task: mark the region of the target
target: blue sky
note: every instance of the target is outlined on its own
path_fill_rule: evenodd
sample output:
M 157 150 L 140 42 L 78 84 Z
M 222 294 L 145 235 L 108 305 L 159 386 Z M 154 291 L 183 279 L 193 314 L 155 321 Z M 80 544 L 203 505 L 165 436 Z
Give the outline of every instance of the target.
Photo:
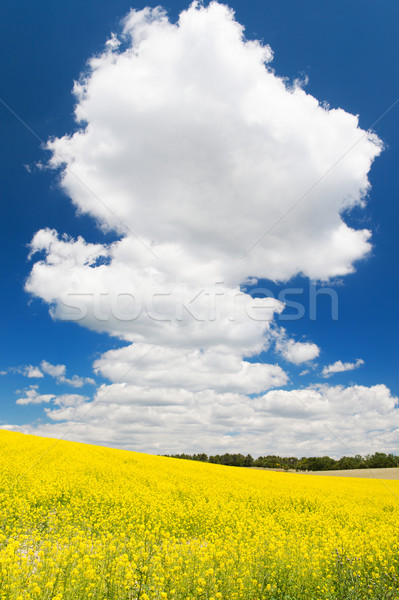
M 237 415 L 250 398 L 258 397 L 275 388 L 287 391 L 315 390 L 314 386 L 331 386 L 316 393 L 331 406 L 349 401 L 351 391 L 357 386 L 356 398 L 367 398 L 374 386 L 384 385 L 389 391 L 365 401 L 353 412 L 354 424 L 368 410 L 364 431 L 351 435 L 351 429 L 341 427 L 344 411 L 328 415 L 322 409 L 312 424 L 325 423 L 315 437 L 309 428 L 298 434 L 302 422 L 297 414 L 271 409 L 270 427 L 254 416 L 240 429 L 241 415 L 234 424 L 224 415 L 218 422 L 213 397 L 205 401 L 210 407 L 209 435 L 199 433 L 208 424 L 191 413 L 186 424 L 168 417 L 168 408 L 161 414 L 133 394 L 130 402 L 128 387 L 137 381 L 121 381 L 127 388 L 125 403 L 140 406 L 145 423 L 134 413 L 122 433 L 106 430 L 107 415 L 100 413 L 89 423 L 80 420 L 79 405 L 89 406 L 92 398 L 121 382 L 109 366 L 93 374 L 93 361 L 102 360 L 105 352 L 126 346 L 135 339 L 108 334 L 63 320 L 51 319 L 44 292 L 28 293 L 24 286 L 38 257 L 28 260 L 29 244 L 37 231 L 47 227 L 75 238 L 81 236 L 88 243 L 109 244 L 122 238 L 119 230 L 100 231 L 92 215 L 76 213 L 67 191 L 60 188 L 57 171 L 37 168 L 34 164 L 47 162 L 51 154 L 40 143 L 75 131 L 73 85 L 90 57 L 101 52 L 112 31 L 120 36 L 122 19 L 132 8 L 139 10 L 158 3 L 101 2 L 59 3 L 3 2 L 1 7 L 2 83 L 1 101 L 0 116 L 3 135 L 2 154 L 1 267 L 2 271 L 1 320 L 1 421 L 4 427 L 58 437 L 70 430 L 70 439 L 130 447 L 142 451 L 205 450 L 239 449 L 257 454 L 273 450 L 301 455 L 322 452 L 341 454 L 369 449 L 399 452 L 399 437 L 395 424 L 395 404 L 399 389 L 397 374 L 397 292 L 398 152 L 399 101 L 399 83 L 395 76 L 399 43 L 396 30 L 399 8 L 394 1 L 377 4 L 371 1 L 333 2 L 229 2 L 237 21 L 245 27 L 245 36 L 271 46 L 274 56 L 271 66 L 279 78 L 308 80 L 303 89 L 319 101 L 359 116 L 359 126 L 363 131 L 372 126 L 385 148 L 374 161 L 368 174 L 371 187 L 366 197 L 366 206 L 345 213 L 344 220 L 351 229 L 369 229 L 372 233 L 372 249 L 368 256 L 354 263 L 354 272 L 335 276 L 329 284 L 338 293 L 339 319 L 331 319 L 328 302 L 321 299 L 316 320 L 308 319 L 308 277 L 298 273 L 283 283 L 267 281 L 260 274 L 258 286 L 270 288 L 276 296 L 284 287 L 304 288 L 305 317 L 292 321 L 276 320 L 276 327 L 285 327 L 287 339 L 317 345 L 320 354 L 297 365 L 270 347 L 247 358 L 252 363 L 279 364 L 288 379 L 262 390 L 223 387 L 223 394 L 243 394 L 220 402 Z M 84 383 L 79 388 L 43 372 L 43 378 L 28 378 L 22 374 L 26 365 L 39 366 L 43 362 L 66 366 L 65 377 L 95 378 L 96 385 Z M 360 358 L 365 366 L 323 377 L 322 368 L 339 361 L 352 363 Z M 37 394 L 59 397 L 58 405 L 52 401 L 16 403 L 30 385 L 37 385 Z M 293 442 L 281 445 L 269 431 L 277 414 L 282 432 L 287 417 L 287 437 Z M 171 2 L 163 4 L 173 24 L 188 3 Z M 175 433 L 195 422 L 193 433 L 177 447 Z M 210 386 L 197 383 L 189 389 L 177 384 L 175 390 L 204 394 Z M 157 387 L 144 380 L 142 399 L 150 388 L 163 389 L 158 377 Z M 109 393 L 109 410 L 113 411 L 115 387 Z M 49 414 L 56 406 L 67 412 L 57 416 Z M 64 408 L 76 400 L 75 413 Z M 388 407 L 380 414 L 378 407 L 386 402 Z M 192 404 L 191 396 L 178 409 Z M 266 399 L 274 406 L 279 397 Z M 74 400 L 73 393 L 85 398 Z M 152 422 L 155 433 L 148 432 Z M 373 417 L 379 425 L 372 427 Z

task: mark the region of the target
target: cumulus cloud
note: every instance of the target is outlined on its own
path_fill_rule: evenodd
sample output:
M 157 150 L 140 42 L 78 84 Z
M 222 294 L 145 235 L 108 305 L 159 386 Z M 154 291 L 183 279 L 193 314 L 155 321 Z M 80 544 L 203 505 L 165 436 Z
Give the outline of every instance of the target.
M 43 378 L 44 376 L 42 372 L 39 367 L 31 365 L 22 365 L 24 366 L 12 367 L 2 373 L 5 375 L 9 372 L 13 373 L 17 373 L 29 378 Z
M 87 377 L 81 377 L 73 374 L 72 378 L 69 378 L 63 377 L 58 380 L 59 383 L 64 383 L 73 387 L 80 388 L 84 386 L 85 385 L 95 385 L 95 382 L 93 378 Z
M 1 374 L 5 375 L 10 372 L 20 374 L 29 378 L 42 378 L 47 375 L 56 379 L 57 383 L 70 385 L 74 387 L 82 387 L 87 384 L 94 385 L 95 383 L 94 379 L 89 377 L 82 377 L 74 375 L 70 378 L 66 378 L 66 366 L 61 364 L 54 365 L 44 359 L 39 366 L 30 365 L 26 365 L 15 367 L 11 367 L 7 370 L 3 371 Z
M 322 376 L 327 378 L 335 373 L 349 371 L 356 369 L 364 365 L 364 359 L 358 359 L 354 362 L 343 362 L 339 360 L 332 364 L 324 366 L 322 372 Z
M 66 366 L 61 364 L 57 365 L 54 365 L 44 360 L 41 363 L 41 368 L 43 372 L 47 374 L 56 379 L 57 383 L 70 385 L 74 387 L 82 387 L 87 384 L 95 384 L 95 382 L 92 378 L 86 377 L 82 377 L 75 375 L 71 378 L 67 378 L 65 375 L 66 371 Z
M 319 279 L 344 274 L 353 270 L 353 262 L 368 253 L 370 232 L 352 230 L 341 220 L 342 211 L 362 204 L 369 187 L 367 173 L 374 158 L 381 152 L 379 138 L 358 128 L 358 118 L 340 109 L 327 109 L 298 86 L 292 89 L 267 66 L 273 57 L 269 47 L 243 38 L 243 30 L 227 7 L 213 2 L 206 8 L 195 4 L 181 14 L 177 24 L 171 24 L 160 9 L 130 12 L 124 23 L 125 50 L 106 48 L 105 52 L 91 60 L 89 72 L 75 85 L 76 118 L 81 127 L 76 133 L 52 140 L 48 145 L 52 153 L 51 165 L 62 168 L 62 185 L 80 211 L 93 215 L 104 227 L 118 230 L 124 235 L 133 232 L 159 257 L 172 242 L 189 257 L 213 262 L 231 281 L 240 282 L 249 275 L 284 280 L 300 272 Z M 307 194 L 305 199 L 248 253 L 244 260 L 238 260 L 304 192 L 322 177 L 321 181 Z M 330 173 L 325 172 L 338 161 Z
M 206 285 L 221 280 L 238 285 L 249 276 L 285 280 L 300 272 L 321 279 L 352 272 L 354 261 L 365 256 L 370 248 L 370 231 L 350 229 L 341 218 L 342 212 L 362 203 L 369 188 L 367 175 L 373 159 L 382 151 L 378 137 L 359 128 L 357 118 L 340 109 L 327 109 L 299 86 L 292 89 L 267 66 L 273 57 L 269 47 L 243 38 L 243 30 L 227 7 L 214 2 L 206 8 L 195 4 L 181 14 L 177 24 L 170 23 L 161 9 L 132 11 L 125 20 L 124 37 L 127 48 L 120 50 L 117 44 L 107 45 L 105 52 L 91 60 L 89 70 L 75 86 L 76 118 L 81 127 L 76 133 L 49 141 L 52 166 L 61 168 L 61 184 L 79 210 L 95 217 L 105 228 L 118 230 L 125 239 L 110 248 L 100 244 L 88 244 L 81 238 L 58 243 L 47 229 L 36 234 L 31 250 L 43 250 L 48 257 L 35 265 L 26 289 L 57 305 L 64 288 L 52 283 L 50 276 L 57 267 L 81 271 L 84 264 L 94 270 L 87 286 L 88 293 L 108 279 L 119 278 L 124 268 L 136 287 L 150 284 L 155 277 L 161 290 L 188 278 Z M 289 207 L 318 180 L 322 179 L 268 235 L 262 236 Z M 94 265 L 99 256 L 108 258 L 110 265 Z M 260 238 L 252 250 L 239 259 Z M 75 287 L 82 291 L 79 279 Z
M 277 352 L 286 360 L 295 364 L 298 365 L 305 362 L 308 362 L 318 357 L 320 353 L 320 349 L 316 344 L 308 342 L 297 342 L 292 339 L 289 339 L 285 331 L 282 327 L 277 335 L 275 347 Z
M 52 419 L 56 421 L 58 408 L 53 408 L 56 407 L 61 407 L 62 410 L 73 406 L 75 407 L 88 401 L 88 397 L 76 394 L 64 394 L 60 395 L 52 394 L 40 394 L 37 385 L 31 385 L 30 387 L 22 392 L 22 396 L 17 399 L 16 403 L 20 405 L 37 404 L 49 404 L 51 401 L 55 407 L 50 409 L 46 408 L 45 412 L 52 415 Z
M 26 285 L 27 290 L 50 304 L 52 317 L 64 320 L 71 320 L 97 331 L 103 331 L 129 341 L 184 347 L 216 347 L 241 353 L 244 345 L 253 353 L 259 352 L 269 344 L 265 336 L 275 315 L 283 310 L 284 304 L 272 298 L 254 298 L 240 290 L 238 285 L 226 285 L 221 274 L 210 263 L 195 264 L 177 247 L 164 248 L 161 257 L 152 265 L 153 258 L 135 238 L 127 237 L 111 245 L 107 250 L 110 263 L 96 266 L 96 261 L 104 256 L 104 246 L 91 244 L 89 249 L 80 240 L 60 239 L 55 230 L 43 230 L 36 234 L 31 245 L 34 252 L 46 251 L 46 260 L 35 263 Z
M 46 408 L 50 422 L 23 426 L 6 426 L 15 430 L 61 438 L 68 430 L 68 437 L 75 440 L 122 447 L 133 450 L 161 453 L 206 451 L 210 453 L 224 451 L 250 452 L 254 455 L 273 453 L 298 456 L 320 454 L 340 455 L 352 453 L 368 453 L 376 450 L 399 452 L 399 412 L 395 407 L 398 401 L 383 384 L 369 387 L 356 385 L 350 387 L 321 385 L 291 390 L 272 390 L 255 398 L 239 393 L 229 393 L 207 390 L 196 392 L 180 388 L 154 388 L 123 383 L 100 386 L 93 402 L 76 395 L 73 400 L 59 397 L 56 405 Z
M 28 378 L 43 378 L 44 376 L 39 367 L 31 366 L 33 365 L 28 365 L 26 369 L 25 373 Z
M 60 378 L 64 376 L 66 371 L 66 366 L 61 364 L 57 365 L 53 365 L 47 361 L 43 360 L 41 364 L 41 369 L 42 367 L 43 372 L 55 378 Z
M 238 427 L 240 443 L 261 432 L 270 437 L 282 418 L 270 408 L 264 392 L 288 383 L 288 376 L 280 366 L 255 359 L 275 341 L 275 321 L 285 305 L 271 298 L 253 298 L 243 291 L 247 282 L 265 278 L 283 282 L 297 274 L 324 280 L 354 271 L 354 263 L 370 252 L 370 231 L 350 228 L 343 220 L 343 212 L 364 204 L 369 188 L 368 171 L 383 147 L 376 135 L 359 129 L 358 118 L 340 109 L 329 109 L 297 85 L 290 86 L 270 68 L 273 54 L 268 45 L 245 39 L 243 29 L 227 6 L 212 1 L 207 7 L 195 2 L 172 24 L 161 8 L 132 11 L 125 17 L 122 36 L 112 35 L 103 52 L 95 56 L 75 87 L 77 132 L 49 140 L 50 166 L 60 170 L 60 184 L 79 212 L 91 215 L 102 229 L 119 233 L 119 239 L 111 244 L 93 243 L 48 229 L 38 231 L 31 242 L 31 257 L 35 260 L 25 290 L 48 303 L 52 318 L 72 321 L 96 331 L 106 332 L 128 344 L 106 353 L 95 362 L 94 369 L 112 382 L 100 391 L 111 401 L 116 390 L 125 401 L 107 405 L 101 401 L 90 410 L 90 425 L 85 430 L 88 437 L 117 444 L 126 434 L 137 449 L 158 448 L 156 438 L 170 450 L 172 441 L 181 437 L 180 448 L 212 446 L 213 435 L 222 446 L 233 441 L 229 434 Z M 293 341 L 282 331 L 275 350 L 294 365 L 312 360 L 320 354 L 317 344 Z M 47 409 L 49 418 L 78 420 L 83 407 L 73 405 Z M 67 381 L 62 365 L 40 367 L 59 381 Z
M 138 385 L 154 387 L 180 387 L 186 390 L 200 391 L 210 389 L 223 392 L 229 391 L 234 392 L 259 393 L 264 390 L 283 385 L 287 382 L 287 374 L 277 365 L 253 363 L 242 360 L 232 353 L 224 353 L 211 350 L 192 350 L 165 348 L 137 343 L 120 349 L 109 351 L 94 363 L 94 368 L 105 377 L 114 382 L 122 381 Z
M 22 405 L 33 404 L 37 404 L 48 403 L 55 398 L 55 394 L 39 394 L 37 385 L 32 385 L 21 393 L 24 394 L 16 400 L 16 403 Z

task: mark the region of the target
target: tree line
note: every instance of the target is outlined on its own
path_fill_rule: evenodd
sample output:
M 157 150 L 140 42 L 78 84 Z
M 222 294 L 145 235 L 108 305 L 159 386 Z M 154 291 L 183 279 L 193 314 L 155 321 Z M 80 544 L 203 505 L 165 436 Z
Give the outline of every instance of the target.
M 287 470 L 308 471 L 339 470 L 376 468 L 399 467 L 399 456 L 377 452 L 371 455 L 344 456 L 339 459 L 335 459 L 328 456 L 316 457 L 304 457 L 300 458 L 292 457 L 284 457 L 273 455 L 261 456 L 255 459 L 251 455 L 235 454 L 226 453 L 222 455 L 213 455 L 209 456 L 204 453 L 192 454 L 184 454 L 163 455 L 174 458 L 204 462 L 229 466 L 268 468 Z

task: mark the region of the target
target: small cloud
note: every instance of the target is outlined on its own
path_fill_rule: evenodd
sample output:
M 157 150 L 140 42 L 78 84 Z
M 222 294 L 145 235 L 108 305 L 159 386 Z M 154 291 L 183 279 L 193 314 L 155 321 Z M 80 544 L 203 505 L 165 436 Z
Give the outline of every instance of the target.
M 332 374 L 340 372 L 350 371 L 358 368 L 364 365 L 364 359 L 356 359 L 356 361 L 351 363 L 352 362 L 343 362 L 339 360 L 334 363 L 330 365 L 325 366 L 322 371 L 322 376 L 326 378 L 330 377 Z
M 310 370 L 308 369 L 304 369 L 306 370 L 301 371 L 299 375 L 302 376 L 306 375 L 310 373 Z
M 72 378 L 65 377 L 66 370 L 66 366 L 61 364 L 57 365 L 53 365 L 47 361 L 43 360 L 41 364 L 42 370 L 47 374 L 55 378 L 58 384 L 66 384 L 75 387 L 79 388 L 84 386 L 88 384 L 95 385 L 95 381 L 91 378 L 87 377 L 81 377 L 73 374 Z
M 91 378 L 87 377 L 80 377 L 76 375 L 73 376 L 73 377 L 69 379 L 63 376 L 59 377 L 57 380 L 58 383 L 64 383 L 78 388 L 82 387 L 87 384 L 91 385 L 95 385 L 95 381 Z
M 31 385 L 28 389 L 23 391 L 24 392 L 17 391 L 17 393 L 23 393 L 24 395 L 16 400 L 16 403 L 20 405 L 37 404 L 47 403 L 57 397 L 53 394 L 42 394 L 44 395 L 39 394 L 37 385 Z
M 29 378 L 43 378 L 44 376 L 39 367 L 31 366 L 33 365 L 29 365 L 24 368 L 24 372 L 23 374 L 27 376 Z
M 53 418 L 53 414 L 55 415 L 55 419 L 63 418 L 60 411 L 67 410 L 73 407 L 77 407 L 88 401 L 88 397 L 77 394 L 64 394 L 60 395 L 52 394 L 40 394 L 37 385 L 31 385 L 30 387 L 24 390 L 17 390 L 16 393 L 21 395 L 15 402 L 20 405 L 37 404 L 45 404 L 54 403 L 52 408 L 45 408 L 46 414 Z M 56 410 L 54 406 L 58 407 Z
M 58 384 L 64 384 L 79 388 L 85 385 L 95 385 L 95 381 L 89 377 L 81 377 L 77 375 L 73 375 L 70 379 L 66 377 L 66 366 L 62 364 L 54 365 L 44 359 L 39 366 L 28 365 L 24 365 L 16 367 L 11 367 L 6 370 L 0 371 L 0 375 L 6 375 L 10 372 L 15 374 L 19 374 L 29 378 L 43 378 L 45 374 L 54 378 Z
M 297 365 L 310 361 L 318 357 L 320 352 L 320 348 L 316 344 L 308 342 L 295 342 L 294 340 L 287 337 L 285 329 L 282 328 L 278 333 L 275 348 L 276 350 L 284 359 Z
M 54 365 L 44 360 L 41 363 L 41 368 L 43 372 L 57 379 L 65 375 L 66 370 L 66 366 L 61 364 L 57 365 Z
M 42 378 L 44 376 L 39 367 L 34 366 L 30 365 L 24 365 L 16 367 L 10 367 L 6 370 L 0 372 L 1 375 L 5 375 L 9 373 L 18 374 L 22 375 L 29 378 Z

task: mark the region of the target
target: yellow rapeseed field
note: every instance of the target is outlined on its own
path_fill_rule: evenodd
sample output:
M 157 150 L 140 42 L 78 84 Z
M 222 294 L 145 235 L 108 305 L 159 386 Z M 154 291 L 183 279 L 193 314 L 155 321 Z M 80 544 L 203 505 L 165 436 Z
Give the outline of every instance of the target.
M 40 599 L 180 600 L 341 599 L 398 599 L 399 482 L 307 476 L 211 465 L 68 442 L 54 444 L 54 440 L 0 431 L 1 464 L 0 477 L 1 492 L 0 599 L 15 600 Z

